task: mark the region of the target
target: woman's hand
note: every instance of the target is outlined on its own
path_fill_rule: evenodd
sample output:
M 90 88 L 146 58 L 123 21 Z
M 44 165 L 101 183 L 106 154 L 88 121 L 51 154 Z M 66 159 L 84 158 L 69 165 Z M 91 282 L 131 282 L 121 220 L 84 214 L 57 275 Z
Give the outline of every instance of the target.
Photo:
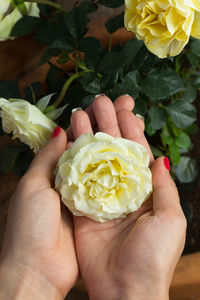
M 98 130 L 117 137 L 123 137 L 138 142 L 146 147 L 150 156 L 153 179 L 153 186 L 154 192 L 152 197 L 147 201 L 143 205 L 138 211 L 132 213 L 125 219 L 114 220 L 103 224 L 95 222 L 85 217 L 74 217 L 75 229 L 75 237 L 77 253 L 81 274 L 84 280 L 90 296 L 91 300 L 105 299 L 126 299 L 149 299 L 168 299 L 168 292 L 172 277 L 175 267 L 184 247 L 186 223 L 180 204 L 176 187 L 166 168 L 164 158 L 160 158 L 154 162 L 153 156 L 143 133 L 144 129 L 144 124 L 142 120 L 133 115 L 133 113 L 127 110 L 121 110 L 116 114 L 113 104 L 106 96 L 100 96 L 95 99 L 92 106 L 94 115 L 98 126 Z M 82 111 L 77 111 L 72 115 L 71 122 L 74 138 L 75 138 L 85 133 L 94 132 L 88 115 Z
M 38 154 L 33 161 L 28 171 L 21 180 L 10 202 L 7 227 L 4 240 L 2 252 L 0 258 L 0 297 L 2 300 L 19 299 L 63 299 L 69 290 L 74 284 L 78 276 L 78 268 L 74 244 L 73 225 L 71 215 L 65 206 L 60 203 L 60 197 L 52 187 L 54 186 L 53 177 L 53 171 L 59 158 L 66 149 L 67 143 L 65 132 L 57 127 L 50 142 Z M 114 104 L 116 111 L 125 110 L 133 110 L 133 101 L 128 97 L 123 98 L 119 97 Z M 92 121 L 93 126 L 96 126 L 96 121 L 92 109 L 92 105 L 86 109 Z M 72 132 L 69 128 L 68 132 L 69 138 Z
M 29 169 L 20 182 L 10 202 L 7 225 L 0 262 L 0 299 L 64 299 L 65 296 L 75 283 L 78 276 L 78 268 L 74 244 L 73 227 L 71 216 L 65 207 L 60 205 L 60 197 L 52 187 L 51 181 L 53 177 L 53 171 L 59 158 L 66 149 L 66 133 L 58 127 L 57 127 L 50 141 L 37 155 L 34 159 Z

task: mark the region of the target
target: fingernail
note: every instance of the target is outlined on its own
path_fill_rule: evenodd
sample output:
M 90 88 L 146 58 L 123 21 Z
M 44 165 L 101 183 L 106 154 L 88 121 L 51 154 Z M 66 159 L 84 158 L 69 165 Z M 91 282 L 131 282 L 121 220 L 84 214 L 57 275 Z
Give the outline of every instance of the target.
M 132 98 L 129 94 L 126 94 L 124 95 Z
M 100 97 L 105 96 L 104 92 L 103 94 L 96 95 L 95 98 L 96 98 Z
M 72 109 L 72 114 L 73 114 L 78 111 L 82 111 L 82 108 L 81 107 L 77 107 L 77 108 Z
M 61 127 L 57 126 L 54 130 L 51 136 L 51 138 L 55 138 L 56 137 L 60 134 L 61 130 Z
M 169 171 L 170 171 L 170 167 L 169 158 L 167 157 L 164 158 L 164 162 L 165 168 Z
M 142 115 L 138 114 L 136 114 L 136 118 L 137 117 L 143 120 L 144 120 L 144 117 Z

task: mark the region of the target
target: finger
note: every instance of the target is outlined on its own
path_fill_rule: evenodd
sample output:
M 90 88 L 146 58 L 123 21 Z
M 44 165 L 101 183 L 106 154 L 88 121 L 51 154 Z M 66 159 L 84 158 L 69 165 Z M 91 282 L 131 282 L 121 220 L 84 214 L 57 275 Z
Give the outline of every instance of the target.
M 90 120 L 86 112 L 82 111 L 77 111 L 73 113 L 71 117 L 71 125 L 73 133 L 74 138 L 77 139 L 80 135 L 84 134 L 93 133 L 92 127 L 90 121 Z
M 28 170 L 27 174 L 31 176 L 32 175 L 36 175 L 36 176 L 40 183 L 41 178 L 46 178 L 50 182 L 52 175 L 52 174 L 61 155 L 62 155 L 66 148 L 66 141 L 67 143 L 65 131 L 59 127 L 56 127 L 52 136 L 52 137 L 47 145 L 40 150 L 33 160 Z
M 116 113 L 117 113 L 122 110 L 132 111 L 134 108 L 135 103 L 134 102 L 133 98 L 127 94 L 128 95 L 122 95 L 117 98 L 114 102 L 114 105 Z
M 132 111 L 134 109 L 134 105 L 135 105 L 134 101 L 132 97 L 128 95 L 121 95 L 123 96 L 119 96 L 114 102 L 115 112 L 117 113 L 122 110 Z M 95 124 L 97 126 L 93 127 L 94 134 L 95 133 L 99 131 L 99 130 L 97 125 Z
M 116 113 L 120 111 L 121 110 L 125 110 L 132 111 L 134 107 L 134 101 L 132 97 L 128 95 L 121 95 L 123 96 L 119 96 L 113 103 L 115 108 Z M 98 131 L 96 124 L 96 119 L 93 112 L 92 105 L 91 105 L 85 109 L 85 111 L 88 115 L 89 116 L 92 128 L 95 128 L 96 132 Z M 73 131 L 72 130 L 71 126 L 69 126 L 69 127 L 66 132 L 67 132 L 67 137 L 68 141 L 74 141 Z M 96 129 L 95 127 L 96 125 Z
M 144 134 L 144 123 L 142 119 L 138 117 L 135 116 L 132 112 L 128 111 L 121 111 L 117 113 L 118 122 L 123 138 L 131 140 L 140 144 L 144 146 L 147 150 L 150 157 L 150 163 L 151 165 L 154 160 L 153 155 Z
M 103 132 L 115 137 L 120 137 L 121 133 L 119 128 L 116 114 L 114 106 L 112 102 L 108 97 L 104 96 L 100 96 L 95 98 L 92 105 L 93 111 L 97 122 L 98 128 L 100 132 Z
M 165 212 L 172 212 L 173 214 L 177 212 L 182 212 L 178 192 L 175 184 L 170 175 L 169 170 L 169 162 L 168 158 L 160 157 L 153 164 L 151 171 L 152 171 L 153 193 L 153 209 L 155 214 L 159 214 Z

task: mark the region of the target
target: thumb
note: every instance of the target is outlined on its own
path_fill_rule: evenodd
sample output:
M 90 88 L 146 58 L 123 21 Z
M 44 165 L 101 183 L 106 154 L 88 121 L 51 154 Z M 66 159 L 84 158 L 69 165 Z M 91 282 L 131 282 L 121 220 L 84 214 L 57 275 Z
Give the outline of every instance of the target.
M 30 176 L 36 173 L 37 177 L 39 181 L 41 177 L 47 179 L 50 181 L 53 172 L 60 157 L 66 149 L 67 139 L 65 131 L 58 126 L 55 129 L 50 140 L 47 145 L 40 150 L 33 160 L 29 168 L 28 172 L 29 176 Z
M 169 161 L 167 157 L 159 157 L 153 164 L 151 169 L 152 173 L 153 189 L 153 209 L 155 214 L 159 214 L 165 212 L 171 212 L 175 213 L 181 211 L 182 213 L 182 211 L 179 198 L 178 191 L 175 184 L 170 175 L 169 170 Z

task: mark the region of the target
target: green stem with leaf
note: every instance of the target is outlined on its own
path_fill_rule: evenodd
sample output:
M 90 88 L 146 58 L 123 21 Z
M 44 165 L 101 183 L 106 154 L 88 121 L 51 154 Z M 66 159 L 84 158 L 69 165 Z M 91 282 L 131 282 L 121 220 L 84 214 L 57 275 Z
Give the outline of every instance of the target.
M 79 72 L 74 74 L 67 80 L 63 86 L 61 91 L 57 99 L 54 104 L 53 103 L 54 108 L 58 107 L 62 101 L 65 95 L 67 90 L 73 81 L 79 78 L 84 76 L 84 75 L 89 72 L 87 71 L 82 71 L 84 72 Z

